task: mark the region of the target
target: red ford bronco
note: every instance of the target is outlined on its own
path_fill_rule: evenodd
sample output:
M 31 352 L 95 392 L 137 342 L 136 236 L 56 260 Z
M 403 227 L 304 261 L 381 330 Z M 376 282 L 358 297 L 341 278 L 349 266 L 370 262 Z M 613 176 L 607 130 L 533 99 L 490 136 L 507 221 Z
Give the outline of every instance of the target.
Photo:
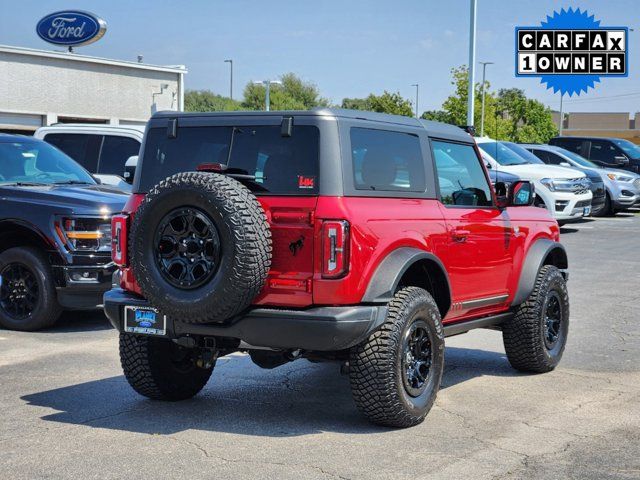
M 105 312 L 120 334 L 120 354 L 125 376 L 136 392 L 153 399 L 178 400 L 194 396 L 206 385 L 218 357 L 237 351 L 247 352 L 258 366 L 272 368 L 298 358 L 341 361 L 348 370 L 355 404 L 372 422 L 403 428 L 421 423 L 433 404 L 442 378 L 445 337 L 478 328 L 501 329 L 508 360 L 518 371 L 550 372 L 561 360 L 568 333 L 567 255 L 559 240 L 559 227 L 544 209 L 531 207 L 535 195 L 529 182 L 497 183 L 493 189 L 473 138 L 458 127 L 403 117 L 357 111 L 321 109 L 302 112 L 189 114 L 170 112 L 156 113 L 148 124 L 131 197 L 122 214 L 113 218 L 113 259 L 121 268 L 121 287 L 105 293 Z

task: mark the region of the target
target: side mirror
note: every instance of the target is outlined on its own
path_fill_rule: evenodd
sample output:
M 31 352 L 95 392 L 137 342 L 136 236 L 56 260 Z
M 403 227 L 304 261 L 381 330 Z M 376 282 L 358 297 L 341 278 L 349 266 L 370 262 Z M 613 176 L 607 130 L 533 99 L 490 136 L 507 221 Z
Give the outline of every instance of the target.
M 509 205 L 508 192 L 509 188 L 507 183 L 503 182 L 496 182 L 494 185 L 496 195 L 497 205 L 500 208 L 505 208 Z
M 619 156 L 615 156 L 614 159 L 617 163 L 618 165 L 625 166 L 629 164 L 629 160 L 625 155 L 621 155 Z
M 487 162 L 486 164 L 486 168 L 488 169 L 492 169 L 492 168 L 491 164 Z
M 99 185 L 103 184 L 102 183 L 102 180 L 98 177 L 95 175 L 91 175 L 95 182 Z
M 565 167 L 572 167 L 572 165 L 570 163 L 566 162 L 562 162 L 558 165 Z
M 533 183 L 526 181 L 517 181 L 510 185 L 508 194 L 509 204 L 512 206 L 529 206 L 533 205 L 535 197 L 535 191 Z
M 125 167 L 123 177 L 127 183 L 132 184 L 134 179 L 135 171 L 137 166 L 138 160 L 138 155 L 134 155 L 129 157 L 125 163 Z

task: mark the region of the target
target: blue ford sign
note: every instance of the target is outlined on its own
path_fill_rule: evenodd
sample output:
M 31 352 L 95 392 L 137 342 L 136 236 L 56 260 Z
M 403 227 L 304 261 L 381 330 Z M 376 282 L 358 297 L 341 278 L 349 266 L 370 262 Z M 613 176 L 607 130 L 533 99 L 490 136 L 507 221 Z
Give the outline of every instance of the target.
M 84 45 L 97 41 L 105 34 L 107 26 L 106 22 L 100 18 L 88 12 L 72 10 L 54 12 L 46 16 L 39 21 L 36 28 L 37 33 L 40 38 L 47 42 L 58 45 L 62 45 L 70 47 Z

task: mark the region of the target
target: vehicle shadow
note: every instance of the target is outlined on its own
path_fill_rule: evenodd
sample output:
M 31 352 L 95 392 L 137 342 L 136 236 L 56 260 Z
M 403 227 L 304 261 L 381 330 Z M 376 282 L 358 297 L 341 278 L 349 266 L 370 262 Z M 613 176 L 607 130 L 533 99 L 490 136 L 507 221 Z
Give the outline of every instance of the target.
M 54 326 L 40 331 L 39 333 L 66 333 L 92 331 L 108 330 L 113 328 L 104 314 L 102 309 L 94 310 L 65 311 L 61 316 Z
M 133 393 L 123 375 L 35 393 L 20 397 L 30 405 L 58 411 L 41 417 L 47 421 L 150 434 L 167 435 L 191 429 L 257 436 L 281 437 L 305 435 L 327 431 L 365 434 L 380 433 L 390 430 L 370 424 L 356 410 L 350 393 L 348 377 L 338 373 L 338 365 L 329 363 L 315 364 L 305 361 L 298 361 L 273 370 L 262 370 L 252 364 L 248 356 L 236 355 L 220 360 L 209 383 L 201 394 L 189 400 L 175 403 L 152 401 Z M 447 364 L 441 388 L 447 388 L 480 376 L 514 376 L 518 374 L 510 368 L 503 354 L 479 350 L 447 348 L 446 353 Z

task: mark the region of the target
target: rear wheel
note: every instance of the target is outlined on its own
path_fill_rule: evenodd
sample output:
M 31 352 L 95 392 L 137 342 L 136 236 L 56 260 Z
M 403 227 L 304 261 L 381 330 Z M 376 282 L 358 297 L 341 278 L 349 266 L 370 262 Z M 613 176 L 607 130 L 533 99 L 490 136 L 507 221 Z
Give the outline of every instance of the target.
M 50 265 L 43 253 L 37 249 L 30 247 L 17 247 L 6 250 L 0 254 L 0 325 L 8 329 L 24 331 L 34 331 L 51 326 L 56 322 L 62 311 L 58 301 Z
M 525 302 L 517 307 L 514 317 L 503 325 L 503 339 L 506 353 L 510 363 L 515 369 L 527 372 L 542 373 L 553 370 L 561 360 L 567 340 L 569 324 L 569 300 L 565 279 L 556 266 L 546 265 L 541 268 L 537 276 L 533 291 Z
M 204 388 L 212 373 L 214 367 L 204 368 L 196 366 L 198 350 L 182 347 L 166 339 L 121 333 L 119 342 L 121 363 L 126 379 L 136 392 L 151 399 L 175 401 L 191 398 Z
M 363 343 L 350 350 L 350 379 L 353 396 L 358 409 L 372 422 L 390 427 L 410 427 L 422 422 L 434 403 L 440 384 L 444 362 L 444 336 L 438 308 L 430 294 L 424 290 L 416 287 L 407 287 L 399 291 L 390 303 L 387 318 L 383 325 Z

